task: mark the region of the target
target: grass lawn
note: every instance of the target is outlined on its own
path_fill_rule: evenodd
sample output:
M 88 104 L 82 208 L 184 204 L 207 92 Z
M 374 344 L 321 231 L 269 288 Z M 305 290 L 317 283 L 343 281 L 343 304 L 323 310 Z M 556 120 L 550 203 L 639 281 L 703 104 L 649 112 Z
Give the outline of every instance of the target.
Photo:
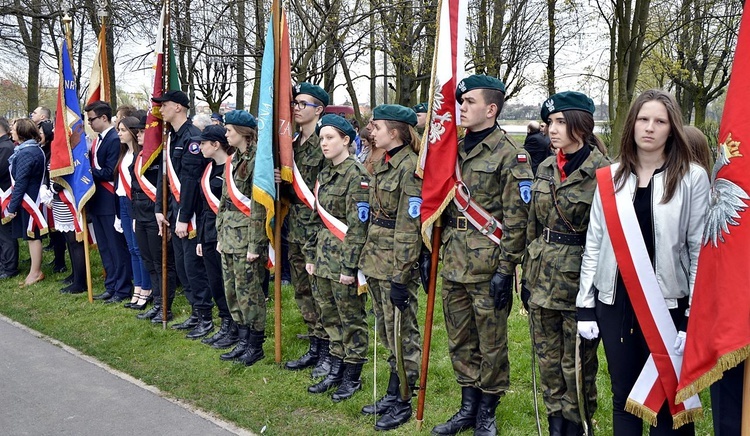
M 273 301 L 268 302 L 268 321 L 264 360 L 249 368 L 220 361 L 218 351 L 184 337 L 184 333 L 135 319 L 136 312 L 117 305 L 89 304 L 85 295 L 61 295 L 58 280 L 68 274 L 53 274 L 46 264 L 51 259 L 52 253 L 45 252 L 45 272 L 47 279 L 33 287 L 18 289 L 18 278 L 0 281 L 0 313 L 69 345 L 149 384 L 157 387 L 168 395 L 186 402 L 256 433 L 265 428 L 266 435 L 367 435 L 377 433 L 373 430 L 374 418 L 360 415 L 360 408 L 373 398 L 373 360 L 363 370 L 363 390 L 342 403 L 333 403 L 327 395 L 308 395 L 309 372 L 292 372 L 281 369 L 274 361 Z M 500 435 L 536 435 L 531 379 L 531 350 L 527 319 L 519 313 L 520 302 L 516 299 L 509 321 L 509 350 L 511 366 L 511 387 L 497 409 L 497 419 Z M 460 390 L 455 381 L 448 353 L 441 301 L 437 296 L 423 432 L 444 421 L 457 411 L 460 402 Z M 296 359 L 307 349 L 308 342 L 295 338 L 306 331 L 294 301 L 292 286 L 283 286 L 283 360 Z M 597 382 L 599 391 L 599 408 L 594 417 L 597 434 L 611 435 L 611 398 L 606 362 L 600 348 L 600 369 Z M 377 346 L 377 397 L 385 392 L 388 374 L 385 348 Z M 697 435 L 712 434 L 708 396 L 705 391 L 702 397 L 706 417 L 697 424 Z M 173 309 L 176 321 L 181 321 L 189 315 L 190 307 L 179 289 Z M 102 291 L 101 265 L 97 252 L 92 252 L 95 294 Z M 417 431 L 413 420 L 389 434 L 410 435 Z M 543 430 L 546 434 L 546 418 L 540 393 L 538 394 Z M 420 319 L 424 321 L 425 295 L 421 294 Z M 22 278 L 28 270 L 28 263 L 21 263 Z M 28 258 L 28 252 L 22 243 L 21 258 Z M 371 328 L 370 354 L 373 347 Z M 368 320 L 371 327 L 374 321 L 372 316 Z

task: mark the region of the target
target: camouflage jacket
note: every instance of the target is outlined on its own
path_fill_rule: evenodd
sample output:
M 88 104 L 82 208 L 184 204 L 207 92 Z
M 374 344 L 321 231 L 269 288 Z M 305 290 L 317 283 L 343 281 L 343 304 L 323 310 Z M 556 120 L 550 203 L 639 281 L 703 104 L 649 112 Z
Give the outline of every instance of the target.
M 247 216 L 233 205 L 228 193 L 228 181 L 224 182 L 219 208 L 216 219 L 216 225 L 220 247 L 223 253 L 236 254 L 254 253 L 266 257 L 268 253 L 268 238 L 265 231 L 265 222 L 266 212 L 263 206 L 253 201 L 251 209 L 251 217 Z M 233 178 L 239 191 L 248 197 L 252 197 L 252 187 L 256 148 L 255 144 L 251 144 L 243 155 L 238 151 L 232 156 Z
M 610 165 L 610 160 L 594 148 L 581 166 L 561 182 L 560 173 L 555 156 L 549 157 L 539 165 L 535 179 L 532 185 L 532 199 L 530 207 L 527 231 L 527 253 L 524 260 L 524 277 L 531 294 L 530 302 L 541 307 L 556 310 L 575 310 L 575 301 L 579 286 L 579 277 L 584 245 L 568 245 L 552 242 L 544 242 L 543 231 L 545 227 L 553 231 L 567 234 L 574 233 L 585 235 L 589 224 L 589 213 L 596 186 L 596 169 Z M 561 212 L 572 227 L 570 229 L 561 216 Z M 557 203 L 557 208 L 553 198 L 553 187 Z
M 318 174 L 325 165 L 326 162 L 319 145 L 319 137 L 313 133 L 304 143 L 299 144 L 299 136 L 294 142 L 294 160 L 303 179 L 303 181 L 309 188 L 312 192 Z M 305 225 L 310 221 L 313 211 L 306 206 L 298 197 L 291 184 L 283 184 L 282 196 L 290 201 L 289 213 L 287 217 L 289 229 L 288 239 L 290 243 L 299 244 L 305 244 L 310 237 L 309 233 L 310 229 Z
M 351 156 L 336 167 L 328 163 L 318 175 L 318 201 L 322 208 L 348 226 L 348 230 L 343 241 L 339 240 L 322 222 L 317 212 L 311 215 L 310 227 L 318 230 L 311 233 L 311 238 L 305 243 L 304 253 L 307 260 L 314 259 L 316 276 L 338 281 L 340 274 L 355 276 L 362 248 L 365 242 L 369 217 L 368 188 L 369 176 L 363 166 Z
M 462 283 L 476 283 L 488 281 L 496 271 L 509 275 L 513 274 L 516 264 L 520 264 L 525 246 L 525 231 L 528 214 L 528 205 L 521 196 L 527 195 L 533 176 L 526 151 L 510 141 L 500 129 L 496 129 L 468 153 L 464 150 L 463 141 L 459 143 L 458 162 L 460 166 L 463 180 L 473 199 L 501 223 L 503 232 L 500 246 L 476 230 L 469 222 L 467 231 L 445 225 L 442 238 L 443 247 L 443 278 Z M 451 220 L 464 215 L 458 210 L 452 201 L 443 214 Z
M 382 159 L 375 163 L 369 189 L 370 193 L 369 197 L 371 220 L 359 265 L 366 276 L 406 284 L 414 277 L 417 271 L 414 267 L 421 251 L 420 217 L 422 181 L 414 175 L 418 158 L 409 146 L 405 146 L 386 162 Z M 384 220 L 389 223 L 393 223 L 394 228 L 378 225 L 377 220 Z

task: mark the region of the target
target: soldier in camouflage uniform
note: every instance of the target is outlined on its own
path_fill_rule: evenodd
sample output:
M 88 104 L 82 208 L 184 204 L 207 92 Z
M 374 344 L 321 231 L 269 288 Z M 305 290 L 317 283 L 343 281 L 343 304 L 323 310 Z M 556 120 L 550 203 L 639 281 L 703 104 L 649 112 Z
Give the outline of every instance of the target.
M 368 332 L 365 309 L 366 294 L 359 291 L 356 277 L 360 256 L 365 240 L 369 218 L 368 189 L 369 174 L 348 152 L 348 148 L 355 135 L 353 128 L 344 118 L 330 114 L 322 117 L 318 124 L 318 133 L 323 154 L 330 162 L 319 174 L 315 190 L 317 214 L 311 216 L 310 226 L 318 229 L 305 246 L 306 270 L 316 276 L 316 287 L 312 290 L 321 310 L 321 321 L 330 338 L 331 369 L 328 375 L 320 382 L 308 388 L 310 393 L 322 393 L 333 387 L 339 386 L 332 398 L 337 402 L 351 397 L 361 386 L 360 376 L 368 348 Z
M 313 211 L 290 185 L 284 185 L 283 196 L 290 201 L 288 220 L 289 232 L 288 238 L 289 244 L 288 254 L 295 293 L 295 299 L 307 327 L 310 344 L 308 351 L 298 359 L 286 363 L 285 368 L 292 370 L 300 370 L 314 366 L 312 376 L 318 378 L 326 375 L 330 369 L 329 338 L 320 320 L 320 309 L 312 294 L 315 277 L 307 274 L 305 270 L 304 244 L 310 239 L 309 233 L 314 230 L 307 226 Z M 295 121 L 301 130 L 293 143 L 295 163 L 303 180 L 295 180 L 294 183 L 304 184 L 312 191 L 319 172 L 325 165 L 325 160 L 319 145 L 319 139 L 315 131 L 317 122 L 329 100 L 329 96 L 321 87 L 307 83 L 301 83 L 294 87 L 293 106 Z
M 458 162 L 463 182 L 460 189 L 468 192 L 472 201 L 493 217 L 482 232 L 469 222 L 453 201 L 444 212 L 442 288 L 443 303 L 450 355 L 457 380 L 462 389 L 462 404 L 460 410 L 445 423 L 432 428 L 434 434 L 451 435 L 468 428 L 475 427 L 475 435 L 496 435 L 495 412 L 499 399 L 509 387 L 509 367 L 507 343 L 507 319 L 510 309 L 512 283 L 515 266 L 520 263 L 525 247 L 525 231 L 532 173 L 525 150 L 513 143 L 495 124 L 504 102 L 505 85 L 496 78 L 483 75 L 473 75 L 462 80 L 457 87 L 456 96 L 461 103 L 461 123 L 468 130 L 465 138 L 459 143 Z M 498 227 L 502 229 L 499 244 L 490 239 Z
M 239 341 L 233 350 L 220 356 L 221 360 L 235 360 L 249 366 L 253 364 L 264 357 L 262 346 L 265 338 L 266 308 L 263 284 L 268 253 L 268 240 L 265 230 L 265 208 L 252 201 L 251 215 L 247 216 L 230 194 L 230 180 L 225 179 L 216 224 L 218 231 L 218 249 L 222 254 L 222 266 L 227 303 L 234 322 L 238 325 Z M 236 110 L 224 114 L 228 143 L 237 149 L 231 158 L 232 175 L 237 190 L 247 198 L 251 197 L 257 138 L 255 129 L 257 125 L 255 118 L 246 111 Z
M 578 435 L 583 433 L 577 393 L 575 360 L 577 328 L 575 302 L 579 284 L 579 276 L 589 219 L 589 214 L 596 185 L 595 170 L 610 164 L 602 144 L 593 133 L 594 123 L 593 114 L 595 107 L 593 101 L 583 94 L 575 92 L 563 92 L 550 97 L 542 107 L 542 120 L 548 123 L 552 146 L 559 152 L 540 163 L 532 188 L 532 194 L 527 231 L 527 253 L 524 263 L 524 284 L 521 297 L 529 313 L 534 348 L 537 354 L 545 403 L 548 417 L 550 435 Z M 595 380 L 598 364 L 596 355 L 598 339 L 587 343 L 582 361 L 587 385 L 589 417 L 596 411 L 596 391 Z
M 415 175 L 419 146 L 418 137 L 413 127 L 417 122 L 416 114 L 412 109 L 397 105 L 380 105 L 374 109 L 370 127 L 374 146 L 387 152 L 384 158 L 376 162 L 369 189 L 370 193 L 371 217 L 367 238 L 360 261 L 360 267 L 366 276 L 376 318 L 379 338 L 390 351 L 388 358 L 391 370 L 387 393 L 374 404 L 367 405 L 361 410 L 365 414 L 383 415 L 376 423 L 375 430 L 388 430 L 398 427 L 409 420 L 412 413 L 411 394 L 418 379 L 421 362 L 421 340 L 417 320 L 419 286 L 417 264 L 422 245 L 420 236 L 421 182 Z M 400 311 L 400 330 L 401 344 L 395 343 L 395 309 Z M 407 380 L 400 380 L 397 370 L 396 354 L 400 354 Z M 409 399 L 401 398 L 400 392 L 408 392 Z M 399 392 L 400 383 L 409 387 Z M 401 345 L 401 353 L 396 352 L 396 345 Z

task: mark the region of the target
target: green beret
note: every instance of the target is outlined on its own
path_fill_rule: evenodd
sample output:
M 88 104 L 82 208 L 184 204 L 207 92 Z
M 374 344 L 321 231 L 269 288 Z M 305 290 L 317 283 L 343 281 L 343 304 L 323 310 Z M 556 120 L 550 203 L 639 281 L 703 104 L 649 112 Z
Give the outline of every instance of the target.
M 427 113 L 428 109 L 428 103 L 424 102 L 418 104 L 413 107 L 414 112 L 418 113 L 416 114 L 423 113 Z
M 458 101 L 462 103 L 462 95 L 468 91 L 476 89 L 490 89 L 497 90 L 505 94 L 506 89 L 504 84 L 502 81 L 495 77 L 482 74 L 476 74 L 465 78 L 460 81 L 457 87 L 455 96 Z
M 417 121 L 416 112 L 409 108 L 395 104 L 383 104 L 378 106 L 373 110 L 372 117 L 373 120 L 386 120 L 402 122 L 416 127 Z
M 306 82 L 302 82 L 293 87 L 293 96 L 295 97 L 300 94 L 304 94 L 309 95 L 315 98 L 321 102 L 322 102 L 325 107 L 329 104 L 329 96 L 327 92 L 321 87 L 317 85 L 311 84 Z
M 255 129 L 257 128 L 257 122 L 254 116 L 248 112 L 244 110 L 234 110 L 224 114 L 224 121 L 225 125 L 236 125 L 249 127 Z
M 356 132 L 350 123 L 344 118 L 338 115 L 332 114 L 326 114 L 317 122 L 315 131 L 318 136 L 322 127 L 326 126 L 330 126 L 335 128 L 344 134 L 344 135 L 349 137 L 350 143 L 353 141 L 356 136 Z
M 579 92 L 569 91 L 559 93 L 555 94 L 547 99 L 542 105 L 541 112 L 541 117 L 542 121 L 546 122 L 550 114 L 563 111 L 572 110 L 578 110 L 587 112 L 593 115 L 595 111 L 595 106 L 593 100 L 584 94 Z

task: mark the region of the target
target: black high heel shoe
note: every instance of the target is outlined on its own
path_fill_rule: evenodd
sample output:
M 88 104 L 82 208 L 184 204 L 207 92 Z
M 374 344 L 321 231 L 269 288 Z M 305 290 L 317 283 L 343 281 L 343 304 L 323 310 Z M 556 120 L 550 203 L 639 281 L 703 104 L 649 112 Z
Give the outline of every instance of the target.
M 132 308 L 133 305 L 137 304 L 140 299 L 141 295 L 139 291 L 141 291 L 139 288 L 138 290 L 134 290 L 131 300 L 123 305 L 124 308 Z
M 153 301 L 153 291 L 150 290 L 148 294 L 141 294 L 137 303 L 130 306 L 130 308 L 136 310 L 140 310 L 138 311 L 145 309 L 149 302 Z

